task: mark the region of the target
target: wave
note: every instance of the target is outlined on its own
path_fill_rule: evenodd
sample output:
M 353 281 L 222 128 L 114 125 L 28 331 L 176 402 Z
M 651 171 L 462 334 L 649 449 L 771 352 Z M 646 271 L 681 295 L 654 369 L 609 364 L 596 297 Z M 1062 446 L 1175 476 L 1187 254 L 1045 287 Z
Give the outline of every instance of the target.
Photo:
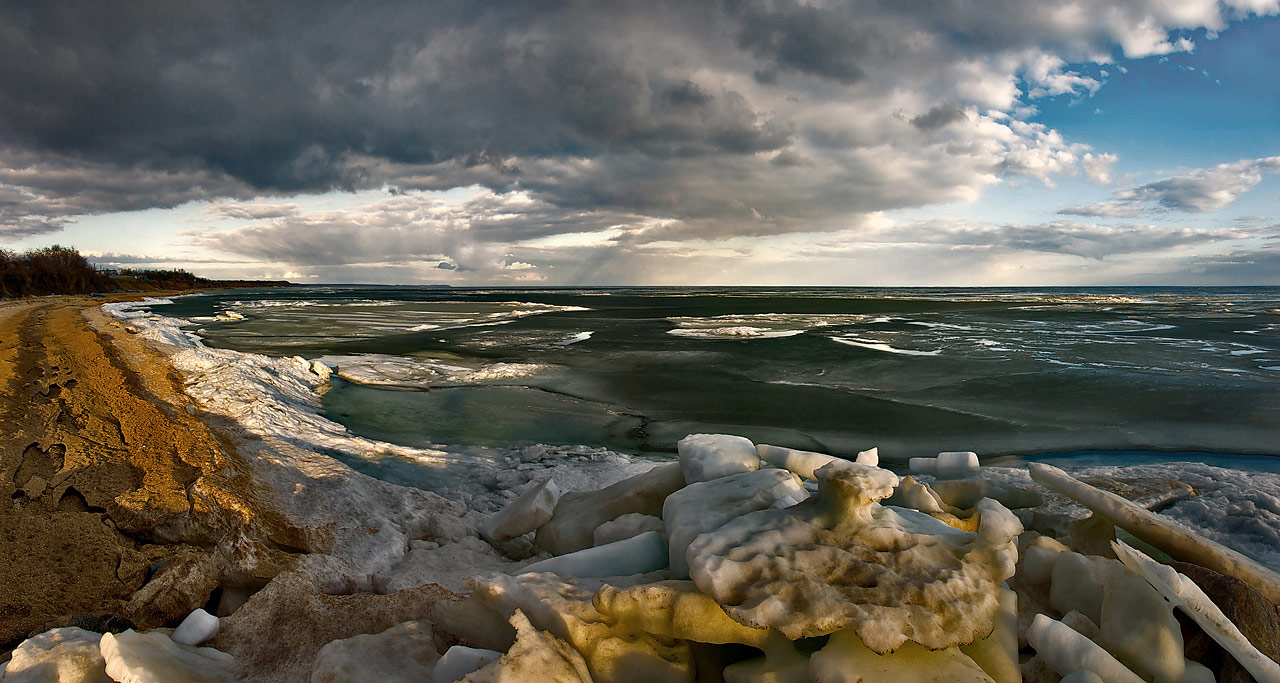
M 903 355 L 918 356 L 937 356 L 941 354 L 941 349 L 937 349 L 930 351 L 923 351 L 897 348 L 884 343 L 855 338 L 845 337 L 831 337 L 832 341 L 847 345 L 890 353 Z
M 806 330 L 771 330 L 766 328 L 747 326 L 727 326 L 729 327 L 705 328 L 677 328 L 668 330 L 668 334 L 692 338 L 741 339 L 790 337 L 803 334 Z
M 690 338 L 713 339 L 761 339 L 797 336 L 813 329 L 870 322 L 875 322 L 874 317 L 863 314 L 804 314 L 762 313 L 758 314 L 741 314 L 701 317 L 667 317 L 668 321 L 676 324 L 675 328 L 668 330 L 668 334 Z

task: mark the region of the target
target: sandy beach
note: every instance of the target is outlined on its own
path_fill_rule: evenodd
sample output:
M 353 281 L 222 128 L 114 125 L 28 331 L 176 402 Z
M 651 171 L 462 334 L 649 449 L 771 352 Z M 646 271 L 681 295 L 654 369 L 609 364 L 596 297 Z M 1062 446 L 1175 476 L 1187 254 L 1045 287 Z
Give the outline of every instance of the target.
M 0 494 L 6 509 L 0 521 L 0 627 L 0 662 L 25 638 L 55 627 L 78 626 L 102 632 L 173 625 L 197 607 L 226 615 L 309 551 L 334 550 L 343 532 L 319 524 L 306 530 L 287 520 L 271 482 L 257 479 L 244 454 L 255 454 L 254 446 L 232 428 L 218 429 L 219 417 L 203 414 L 182 390 L 182 382 L 167 359 L 98 309 L 103 299 L 65 297 L 4 302 L 0 307 Z M 283 599 L 279 615 L 270 609 L 256 615 L 253 628 L 268 626 L 262 620 L 298 625 L 314 619 L 309 636 L 319 641 L 309 650 L 290 637 L 262 649 L 264 661 L 271 661 L 263 680 L 281 676 L 276 668 L 298 660 L 309 667 L 309 655 L 327 640 L 369 631 L 369 619 L 383 628 L 415 616 L 401 610 L 379 615 L 375 609 L 343 622 L 326 622 L 296 600 Z M 224 649 L 238 651 L 235 628 L 223 629 Z M 325 603 L 324 592 L 292 582 L 288 585 Z M 296 484 L 294 504 L 307 504 L 306 485 Z M 372 521 L 361 535 L 374 536 L 379 530 Z M 417 610 L 426 609 L 432 600 L 420 600 Z M 440 509 L 437 499 L 421 509 Z M 403 550 L 404 538 L 392 542 Z
M 128 623 L 154 627 L 183 614 L 191 605 L 157 596 L 152 600 L 134 600 L 135 594 L 159 568 L 180 562 L 234 533 L 288 545 L 293 540 L 286 529 L 262 516 L 260 506 L 245 500 L 233 447 L 198 417 L 166 360 L 158 353 L 107 321 L 92 298 L 70 297 L 7 302 L 0 309 L 0 489 L 9 508 L 1 518 L 0 555 L 21 560 L 0 564 L 0 581 L 7 589 L 0 598 L 0 648 L 9 649 L 33 632 L 60 625 Z M 288 553 L 280 553 L 278 569 L 289 565 Z

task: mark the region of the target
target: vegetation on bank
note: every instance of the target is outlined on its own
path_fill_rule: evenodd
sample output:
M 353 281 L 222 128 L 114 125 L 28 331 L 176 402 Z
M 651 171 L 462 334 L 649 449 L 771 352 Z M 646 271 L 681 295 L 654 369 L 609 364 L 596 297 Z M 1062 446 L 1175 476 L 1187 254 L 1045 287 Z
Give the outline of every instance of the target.
M 164 270 L 142 269 L 97 269 L 75 249 L 54 245 L 21 253 L 0 249 L 0 298 L 12 298 L 58 294 L 81 294 L 123 291 L 150 291 L 226 287 L 283 286 L 290 284 L 283 281 L 227 281 L 202 278 L 180 269 Z

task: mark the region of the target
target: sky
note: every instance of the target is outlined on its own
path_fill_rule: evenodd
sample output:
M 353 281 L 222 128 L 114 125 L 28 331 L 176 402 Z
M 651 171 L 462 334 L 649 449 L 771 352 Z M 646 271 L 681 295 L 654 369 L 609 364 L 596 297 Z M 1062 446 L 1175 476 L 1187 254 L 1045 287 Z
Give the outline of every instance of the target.
M 703 2 L 320 0 L 249 3 L 14 0 L 0 4 L 0 248 L 19 251 L 56 243 L 77 248 L 101 266 L 183 268 L 210 278 L 286 278 L 296 282 L 542 286 L 635 285 L 1076 286 L 1091 285 L 1280 285 L 1280 0 L 920 0 L 707 0 Z

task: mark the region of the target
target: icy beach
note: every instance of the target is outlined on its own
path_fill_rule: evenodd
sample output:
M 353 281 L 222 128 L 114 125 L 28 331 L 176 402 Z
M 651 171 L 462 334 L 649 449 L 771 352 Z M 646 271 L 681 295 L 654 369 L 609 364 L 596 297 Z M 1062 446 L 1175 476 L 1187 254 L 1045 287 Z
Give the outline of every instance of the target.
M 413 447 L 360 437 L 324 415 L 321 396 L 333 380 L 332 359 L 268 356 L 206 346 L 176 319 L 152 314 L 146 304 L 110 304 L 99 331 L 154 345 L 180 375 L 190 411 L 217 426 L 236 447 L 224 467 L 239 472 L 247 519 L 270 519 L 292 539 L 287 546 L 245 534 L 210 538 L 204 549 L 157 568 L 131 604 L 167 605 L 162 620 L 104 634 L 77 626 L 56 627 L 21 643 L 5 666 L 5 680 L 47 680 L 55 669 L 71 680 L 292 680 L 837 681 L 1276 680 L 1280 587 L 1280 475 L 1185 463 L 1067 468 L 989 466 L 977 453 L 951 452 L 904 463 L 872 448 L 849 460 L 718 433 L 686 436 L 672 458 L 640 458 L 593 446 Z M 373 478 L 343 463 L 366 461 L 373 472 L 398 472 L 386 460 L 434 473 L 429 491 Z

